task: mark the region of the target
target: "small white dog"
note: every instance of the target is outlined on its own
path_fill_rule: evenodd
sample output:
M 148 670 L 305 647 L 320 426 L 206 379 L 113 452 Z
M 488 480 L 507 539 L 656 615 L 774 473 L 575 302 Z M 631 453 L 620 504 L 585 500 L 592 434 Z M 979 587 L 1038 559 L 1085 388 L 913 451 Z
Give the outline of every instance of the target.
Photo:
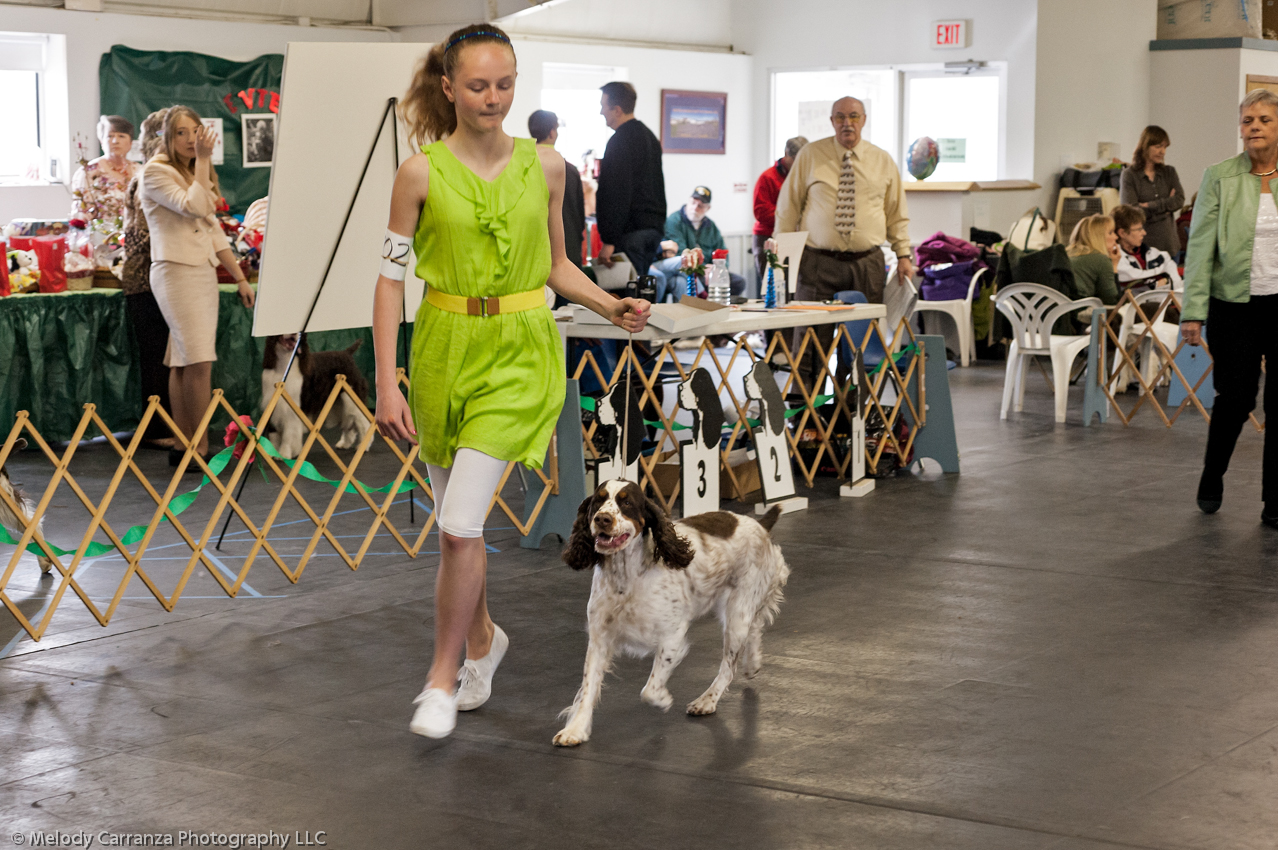
M 367 380 L 352 357 L 362 344 L 358 341 L 342 351 L 311 352 L 304 334 L 298 351 L 296 367 L 291 370 L 285 383 L 285 389 L 312 421 L 319 415 L 335 385 L 337 375 L 343 374 L 355 395 L 366 402 L 368 389 Z M 262 409 L 268 404 L 283 373 L 297 341 L 297 334 L 268 337 L 263 360 L 262 385 Z M 307 432 L 301 420 L 282 398 L 272 413 L 270 425 L 279 435 L 278 450 L 283 457 L 294 460 L 300 452 Z M 350 398 L 343 394 L 330 413 L 326 424 L 340 423 L 341 437 L 335 446 L 339 449 L 350 448 L 362 440 L 370 424 Z
M 604 675 L 617 649 L 639 658 L 655 652 L 652 671 L 640 699 L 665 711 L 674 703 L 666 681 L 688 651 L 687 631 L 695 620 L 713 611 L 723 624 L 724 650 L 718 675 L 706 691 L 686 708 L 689 715 L 713 714 L 740 661 L 748 678 L 760 670 L 762 630 L 778 613 L 789 571 L 779 547 L 772 543 L 769 533 L 781 512 L 776 507 L 760 521 L 728 512 L 709 512 L 672 523 L 659 503 L 648 499 L 636 484 L 622 480 L 607 481 L 582 503 L 563 560 L 575 569 L 595 568 L 587 614 L 589 639 L 582 685 L 572 705 L 564 712 L 569 722 L 554 738 L 554 745 L 573 746 L 588 741 Z
M 0 466 L 0 488 L 23 512 L 23 519 L 29 521 L 34 513 L 36 505 L 19 490 L 13 484 L 6 467 Z M 22 526 L 13 512 L 4 501 L 0 499 L 0 525 L 6 526 L 15 537 L 21 537 Z M 39 554 L 38 561 L 42 573 L 49 574 L 52 569 L 52 562 L 45 554 Z M 43 541 L 43 517 L 38 525 L 33 539 L 37 542 Z M 27 447 L 26 439 L 20 438 L 15 441 L 14 450 L 19 452 Z

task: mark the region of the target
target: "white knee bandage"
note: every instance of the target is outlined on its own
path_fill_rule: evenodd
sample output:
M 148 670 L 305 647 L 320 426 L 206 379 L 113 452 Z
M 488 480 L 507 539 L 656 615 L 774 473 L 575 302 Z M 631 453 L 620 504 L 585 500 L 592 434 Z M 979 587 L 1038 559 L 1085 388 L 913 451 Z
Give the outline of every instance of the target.
M 402 281 L 406 278 L 407 265 L 411 250 L 412 238 L 395 233 L 388 229 L 385 234 L 380 271 L 381 275 L 393 280 Z

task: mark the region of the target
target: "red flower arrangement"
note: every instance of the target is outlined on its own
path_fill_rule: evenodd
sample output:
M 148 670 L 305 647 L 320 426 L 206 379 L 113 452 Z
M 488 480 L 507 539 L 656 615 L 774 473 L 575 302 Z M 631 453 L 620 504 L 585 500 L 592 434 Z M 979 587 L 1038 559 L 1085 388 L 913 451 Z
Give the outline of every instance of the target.
M 239 460 L 250 442 L 243 432 L 255 427 L 251 417 L 247 415 L 241 415 L 237 421 L 231 421 L 226 427 L 224 437 L 224 445 L 228 447 L 236 446 L 232 459 Z M 255 462 L 255 457 L 250 455 L 250 463 Z

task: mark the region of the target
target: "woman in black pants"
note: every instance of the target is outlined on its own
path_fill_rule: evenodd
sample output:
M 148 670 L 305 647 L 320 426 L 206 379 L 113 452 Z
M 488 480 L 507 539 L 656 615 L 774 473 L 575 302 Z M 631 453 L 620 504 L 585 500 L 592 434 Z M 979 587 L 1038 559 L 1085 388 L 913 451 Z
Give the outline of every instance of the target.
M 1278 188 L 1278 95 L 1263 89 L 1249 93 L 1240 106 L 1240 127 L 1245 153 L 1210 167 L 1205 173 L 1195 206 L 1188 246 L 1181 334 L 1187 344 L 1200 345 L 1205 318 L 1214 366 L 1213 377 L 1216 394 L 1197 499 L 1201 511 L 1215 513 L 1223 502 L 1223 478 L 1239 435 L 1255 405 L 1263 359 L 1278 370 L 1278 215 L 1273 186 Z M 1278 441 L 1267 428 L 1263 456 L 1262 523 L 1278 529 Z M 1274 381 L 1265 380 L 1265 413 L 1275 412 L 1278 428 L 1278 371 Z

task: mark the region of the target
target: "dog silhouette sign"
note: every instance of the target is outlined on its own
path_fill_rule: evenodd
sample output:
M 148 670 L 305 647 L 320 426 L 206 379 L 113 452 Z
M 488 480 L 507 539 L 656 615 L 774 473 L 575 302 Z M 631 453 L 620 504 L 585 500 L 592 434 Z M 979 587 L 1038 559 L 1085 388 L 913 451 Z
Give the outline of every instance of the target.
M 683 517 L 720 510 L 719 480 L 720 440 L 725 419 L 721 401 L 710 372 L 704 368 L 697 368 L 679 386 L 679 403 L 693 416 L 692 440 L 679 445 L 682 476 Z
M 785 437 L 785 404 L 771 369 L 765 361 L 759 361 L 754 364 L 744 378 L 745 392 L 748 398 L 757 401 L 759 406 L 759 425 L 752 428 L 751 433 L 754 442 L 764 500 L 769 503 L 795 497 L 793 473 Z

